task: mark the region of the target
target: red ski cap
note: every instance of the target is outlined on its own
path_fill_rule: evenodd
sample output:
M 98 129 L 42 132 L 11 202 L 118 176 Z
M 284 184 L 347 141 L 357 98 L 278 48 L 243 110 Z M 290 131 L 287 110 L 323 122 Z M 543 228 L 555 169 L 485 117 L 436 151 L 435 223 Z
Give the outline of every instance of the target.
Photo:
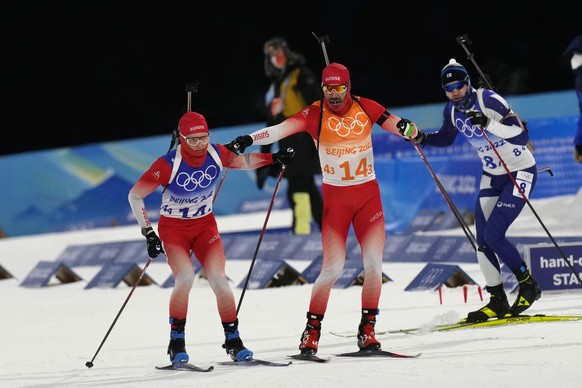
M 198 113 L 194 112 L 188 112 L 182 116 L 179 122 L 179 131 L 181 135 L 186 136 L 198 133 L 207 133 L 209 132 L 207 123 L 204 116 Z
M 337 63 L 332 63 L 325 67 L 322 73 L 322 85 L 348 85 L 350 81 L 350 74 L 348 69 L 344 65 Z

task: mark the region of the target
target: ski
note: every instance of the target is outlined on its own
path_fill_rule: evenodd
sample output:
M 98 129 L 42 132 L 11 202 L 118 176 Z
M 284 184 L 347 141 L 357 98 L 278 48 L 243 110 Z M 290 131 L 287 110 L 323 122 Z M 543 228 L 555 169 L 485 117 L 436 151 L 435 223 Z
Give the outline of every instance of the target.
M 380 357 L 403 358 L 415 358 L 419 357 L 422 353 L 412 354 L 401 354 L 388 351 L 380 350 L 365 350 L 363 349 L 358 351 L 345 353 L 335 354 L 335 356 L 340 357 Z
M 261 365 L 264 366 L 283 367 L 288 366 L 293 363 L 291 361 L 282 363 L 252 358 L 241 361 L 234 361 L 218 362 L 219 365 L 240 366 L 257 366 Z
M 314 354 L 308 354 L 298 353 L 300 354 L 288 355 L 288 357 L 299 360 L 316 362 L 320 363 L 324 363 L 330 361 L 331 357 L 323 358 L 320 357 Z
M 523 315 L 494 319 L 483 322 L 473 323 L 466 322 L 462 320 L 456 323 L 444 325 L 438 325 L 430 327 L 403 329 L 380 331 L 376 331 L 376 335 L 395 334 L 413 334 L 423 332 L 432 332 L 447 331 L 461 329 L 489 327 L 516 324 L 521 324 L 541 322 L 575 321 L 582 320 L 582 316 L 574 315 L 551 315 L 538 314 L 534 315 Z M 358 335 L 354 332 L 329 332 L 333 335 L 345 338 L 352 338 Z
M 553 315 L 535 314 L 537 315 L 523 315 L 494 319 L 483 322 L 472 323 L 462 320 L 456 323 L 445 325 L 438 325 L 428 329 L 429 332 L 433 332 L 448 331 L 460 329 L 478 328 L 500 326 L 507 325 L 546 322 L 573 321 L 582 320 L 582 316 L 567 315 L 563 316 Z M 414 334 L 422 331 L 421 327 L 420 328 L 404 329 L 397 331 L 401 333 Z
M 185 362 L 181 362 L 177 364 L 172 364 L 165 366 L 156 366 L 156 369 L 161 370 L 172 370 L 181 371 L 202 372 L 209 372 L 213 370 L 214 368 L 213 366 L 209 366 L 208 368 L 199 367 L 189 363 Z

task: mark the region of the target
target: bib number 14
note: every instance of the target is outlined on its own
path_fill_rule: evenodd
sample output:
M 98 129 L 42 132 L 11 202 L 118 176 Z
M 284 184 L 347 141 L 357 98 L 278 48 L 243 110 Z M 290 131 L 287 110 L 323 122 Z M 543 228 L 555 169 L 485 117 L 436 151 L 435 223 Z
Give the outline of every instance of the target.
M 372 165 L 367 163 L 367 158 L 362 158 L 359 162 L 354 172 L 352 172 L 349 161 L 346 161 L 339 165 L 343 173 L 342 180 L 347 181 L 355 180 L 357 176 L 366 177 L 372 174 Z M 325 173 L 333 175 L 336 174 L 335 168 L 330 166 L 326 164 L 323 169 Z

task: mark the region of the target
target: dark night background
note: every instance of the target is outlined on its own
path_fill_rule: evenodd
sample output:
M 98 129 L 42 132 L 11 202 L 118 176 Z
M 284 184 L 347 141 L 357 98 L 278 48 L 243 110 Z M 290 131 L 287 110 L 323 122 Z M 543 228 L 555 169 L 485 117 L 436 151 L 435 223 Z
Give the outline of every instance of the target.
M 478 64 L 491 78 L 498 91 L 505 96 L 573 89 L 573 78 L 568 64 L 561 54 L 571 39 L 582 32 L 582 1 L 549 2 L 545 1 L 418 1 L 398 2 L 358 1 L 280 1 L 274 2 L 57 0 L 49 1 L 13 0 L 2 2 L 0 17 L 2 35 L 0 39 L 3 139 L 0 143 L 0 155 L 90 143 L 169 134 L 186 108 L 186 83 L 200 81 L 198 94 L 193 96 L 193 109 L 206 115 L 210 128 L 263 122 L 263 97 L 269 82 L 264 78 L 262 44 L 275 34 L 287 37 L 290 47 L 304 54 L 310 67 L 319 75 L 324 65 L 321 47 L 311 33 L 329 36 L 328 53 L 331 61 L 344 63 L 352 73 L 352 93 L 375 99 L 397 113 L 398 107 L 446 101 L 439 82 L 439 71 L 452 56 L 468 68 L 475 84 L 478 74 L 454 38 L 467 33 L 474 44 L 470 48 Z

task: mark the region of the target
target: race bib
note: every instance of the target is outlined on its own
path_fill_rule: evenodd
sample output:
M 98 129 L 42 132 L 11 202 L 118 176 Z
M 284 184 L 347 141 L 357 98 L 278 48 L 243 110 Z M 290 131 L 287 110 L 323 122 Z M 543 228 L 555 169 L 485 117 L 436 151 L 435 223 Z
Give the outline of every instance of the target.
M 532 186 L 533 178 L 534 177 L 532 173 L 522 171 L 518 171 L 516 178 L 516 182 L 520 189 L 519 191 L 517 187 L 514 187 L 513 194 L 514 196 L 522 198 L 520 191 L 524 194 L 526 198 L 529 198 L 530 191 Z

